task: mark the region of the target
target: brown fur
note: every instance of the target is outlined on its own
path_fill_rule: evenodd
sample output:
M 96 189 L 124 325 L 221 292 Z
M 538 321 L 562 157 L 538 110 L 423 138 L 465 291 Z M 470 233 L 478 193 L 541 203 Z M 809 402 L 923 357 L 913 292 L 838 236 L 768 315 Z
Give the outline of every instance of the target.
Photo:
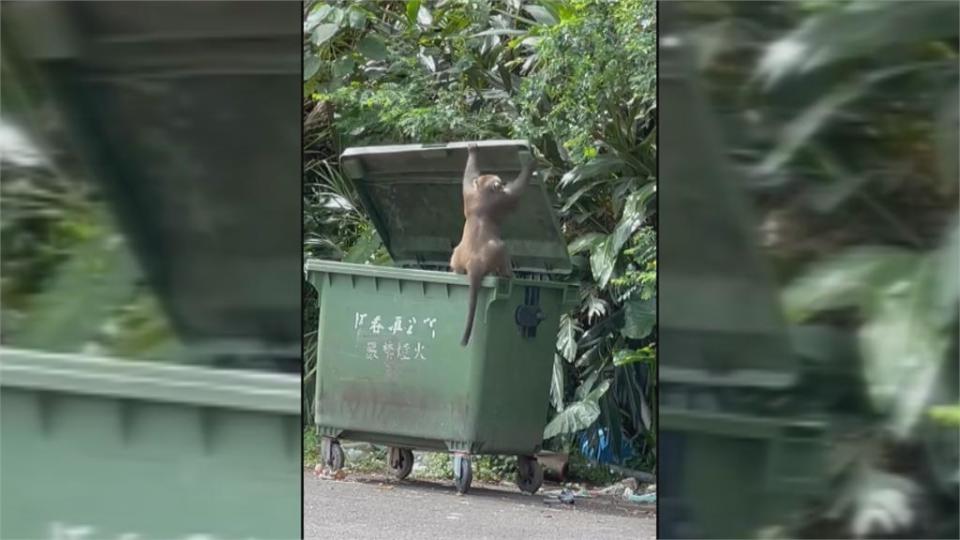
M 450 264 L 452 271 L 469 276 L 469 302 L 466 326 L 461 345 L 466 347 L 471 335 L 480 283 L 485 275 L 494 274 L 505 277 L 512 276 L 510 259 L 501 236 L 501 225 L 506 215 L 515 208 L 520 194 L 527 184 L 531 173 L 531 162 L 525 160 L 521 174 L 509 185 L 505 185 L 499 177 L 494 175 L 480 175 L 477 144 L 469 144 L 468 149 L 468 158 L 463 177 L 463 190 L 465 223 L 461 241 L 455 249 L 451 258 Z

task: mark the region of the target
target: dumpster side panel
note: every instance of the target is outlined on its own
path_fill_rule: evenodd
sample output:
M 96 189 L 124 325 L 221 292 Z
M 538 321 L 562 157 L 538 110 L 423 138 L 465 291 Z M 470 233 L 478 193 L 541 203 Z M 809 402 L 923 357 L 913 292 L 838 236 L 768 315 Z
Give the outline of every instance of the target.
M 119 538 L 131 533 L 140 538 L 177 538 L 200 534 L 215 538 L 259 538 L 294 537 L 299 534 L 299 419 L 294 415 L 149 401 L 4 386 L 0 399 L 3 436 L 0 445 L 0 465 L 4 476 L 0 493 L 5 508 L 0 535 L 5 538 L 65 537 L 67 529 L 84 530 L 89 538 Z
M 323 433 L 387 444 L 409 444 L 410 439 L 433 440 L 432 447 L 443 448 L 443 441 L 472 441 L 476 439 L 474 422 L 479 394 L 472 390 L 478 347 L 460 348 L 459 341 L 463 328 L 466 287 L 454 284 L 372 275 L 312 271 L 310 280 L 320 293 L 316 423 Z M 487 302 L 488 288 L 481 291 L 480 306 Z
M 510 293 L 491 303 L 486 313 L 483 337 L 487 347 L 482 378 L 480 415 L 478 419 L 479 439 L 484 442 L 482 451 L 497 454 L 532 454 L 540 447 L 549 409 L 549 390 L 559 318 L 562 311 L 563 289 L 551 282 L 537 283 L 515 281 L 510 288 Z M 545 317 L 532 336 L 524 336 L 515 320 L 517 308 L 531 301 L 534 297 Z

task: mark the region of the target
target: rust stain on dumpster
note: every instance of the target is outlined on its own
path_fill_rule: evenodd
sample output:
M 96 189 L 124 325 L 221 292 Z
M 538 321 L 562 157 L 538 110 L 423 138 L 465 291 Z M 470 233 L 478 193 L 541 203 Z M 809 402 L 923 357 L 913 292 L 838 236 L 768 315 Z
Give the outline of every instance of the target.
M 355 413 L 368 412 L 381 420 L 383 415 L 404 410 L 404 414 L 416 413 L 429 415 L 444 414 L 456 417 L 466 417 L 469 411 L 466 398 L 462 396 L 448 397 L 439 393 L 382 384 L 362 382 L 358 383 L 345 383 L 341 385 L 340 399 L 347 410 Z

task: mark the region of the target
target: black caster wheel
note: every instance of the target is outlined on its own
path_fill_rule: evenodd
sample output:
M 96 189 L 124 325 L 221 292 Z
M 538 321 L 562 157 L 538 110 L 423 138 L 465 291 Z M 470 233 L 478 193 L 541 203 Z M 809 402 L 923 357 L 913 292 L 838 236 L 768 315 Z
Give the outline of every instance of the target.
M 543 483 L 543 470 L 536 458 L 529 456 L 517 456 L 517 484 L 521 491 L 532 494 L 537 492 Z
M 335 439 L 324 438 L 321 443 L 321 454 L 324 465 L 330 470 L 335 472 L 342 469 L 345 461 L 345 455 L 339 441 Z
M 388 457 L 388 464 L 394 476 L 399 480 L 405 479 L 411 472 L 413 467 L 414 459 L 413 453 L 410 449 L 390 447 Z
M 457 492 L 464 495 L 470 488 L 472 480 L 472 468 L 471 457 L 458 454 L 454 456 L 453 465 L 454 479 Z

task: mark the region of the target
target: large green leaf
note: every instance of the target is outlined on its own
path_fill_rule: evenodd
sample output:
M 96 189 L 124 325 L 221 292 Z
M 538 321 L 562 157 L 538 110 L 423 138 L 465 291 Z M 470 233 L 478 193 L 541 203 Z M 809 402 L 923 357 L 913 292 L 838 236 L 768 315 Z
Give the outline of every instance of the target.
M 575 390 L 574 395 L 574 399 L 578 401 L 586 399 L 595 388 L 600 376 L 600 370 L 593 368 L 589 368 L 585 371 L 589 373 L 582 381 Z
M 605 239 L 606 235 L 599 233 L 588 233 L 579 237 L 570 243 L 568 247 L 568 253 L 571 255 L 575 255 L 583 251 L 590 251 L 597 245 Z
M 314 29 L 312 36 L 312 40 L 315 45 L 320 46 L 327 42 L 337 34 L 339 27 L 337 24 L 320 24 Z
M 548 25 L 555 25 L 558 21 L 557 14 L 550 9 L 549 6 L 527 5 L 523 7 L 539 24 Z
M 594 341 L 590 341 L 583 339 L 580 347 L 583 351 L 573 364 L 578 368 L 588 368 L 592 366 L 596 366 L 604 360 L 603 352 L 606 350 L 606 342 L 611 341 L 612 337 L 610 333 L 602 335 Z
M 592 425 L 600 415 L 600 407 L 598 401 L 580 401 L 568 405 L 564 410 L 557 414 L 544 429 L 543 438 L 548 439 L 560 435 L 578 432 Z
M 900 438 L 909 438 L 931 401 L 936 384 L 943 373 L 944 362 L 956 362 L 946 357 L 957 321 L 960 255 L 960 234 L 955 224 L 949 228 L 942 247 L 919 260 L 912 272 L 890 282 L 888 286 L 877 291 L 876 310 L 860 331 L 859 338 L 871 397 L 877 406 L 892 413 L 891 424 L 893 433 Z
M 610 235 L 593 247 L 590 258 L 592 274 L 597 283 L 600 288 L 604 288 L 607 284 L 612 276 L 615 268 L 619 252 L 615 249 L 615 245 L 613 239 L 613 235 Z
M 339 27 L 343 27 L 345 22 L 347 18 L 347 10 L 342 8 L 334 7 L 331 13 L 326 20 L 328 20 Z
M 625 312 L 624 325 L 622 331 L 625 336 L 632 339 L 643 339 L 649 336 L 657 322 L 656 303 L 656 298 L 644 299 L 639 298 L 639 294 L 635 297 L 630 299 L 625 302 Z
M 880 292 L 876 311 L 860 330 L 859 335 L 869 393 L 874 403 L 880 410 L 892 413 L 891 424 L 894 435 L 903 438 L 909 436 L 930 400 L 948 344 L 946 331 L 931 320 L 933 305 L 929 296 L 935 271 L 934 265 L 928 260 L 912 275 Z
M 367 16 L 364 11 L 355 7 L 350 7 L 347 12 L 347 19 L 349 27 L 356 29 L 363 29 L 366 24 Z
M 616 267 L 617 260 L 625 244 L 640 227 L 647 216 L 646 203 L 655 192 L 655 185 L 649 184 L 643 188 L 629 195 L 624 207 L 623 213 L 613 233 L 602 241 L 592 240 L 593 246 L 590 259 L 593 276 L 600 288 L 606 287 Z
M 357 49 L 362 55 L 371 60 L 379 61 L 386 60 L 388 53 L 385 43 L 379 38 L 375 36 L 366 36 L 357 43 Z
M 578 347 L 576 337 L 579 330 L 575 319 L 566 314 L 562 314 L 561 318 L 557 344 L 562 357 L 569 362 L 573 362 L 576 358 L 577 349 Z
M 313 77 L 317 72 L 320 66 L 320 60 L 315 54 L 305 54 L 303 62 L 303 80 L 306 81 Z
M 316 4 L 311 10 L 304 23 L 304 33 L 309 34 L 335 10 L 335 8 L 327 4 Z
M 599 156 L 587 163 L 575 167 L 562 176 L 560 181 L 558 187 L 562 189 L 567 186 L 577 183 L 583 180 L 614 172 L 620 170 L 625 166 L 625 162 L 620 158 L 614 155 Z
M 406 16 L 408 24 L 412 26 L 416 23 L 418 14 L 421 4 L 421 0 L 408 0 L 406 4 L 405 11 Z
M 947 350 L 950 325 L 955 323 L 956 285 L 948 282 L 956 279 L 956 273 L 949 277 L 944 275 L 954 272 L 956 262 L 947 262 L 944 253 L 955 248 L 945 246 L 941 251 L 922 256 L 902 249 L 873 247 L 852 249 L 815 267 L 788 287 L 785 296 L 785 304 L 792 319 L 802 319 L 821 311 L 842 307 L 854 308 L 866 320 L 857 334 L 864 367 L 864 375 L 873 404 L 881 411 L 890 415 L 892 432 L 899 437 L 908 437 L 927 406 Z M 944 302 L 943 294 L 954 297 Z
M 915 253 L 897 248 L 878 246 L 870 246 L 850 249 L 826 260 L 815 264 L 786 287 L 782 297 L 788 318 L 800 322 L 822 311 L 841 308 L 857 308 L 870 311 L 873 304 L 875 291 L 909 275 L 915 269 L 919 259 Z
M 568 405 L 564 410 L 557 414 L 545 428 L 543 438 L 547 439 L 564 434 L 575 433 L 587 428 L 595 422 L 600 414 L 599 400 L 610 387 L 611 381 L 606 379 L 590 392 L 581 400 Z
M 633 234 L 642 224 L 647 216 L 647 211 L 645 203 L 652 195 L 655 191 L 655 184 L 649 184 L 642 189 L 629 195 L 625 204 L 621 218 L 614 231 L 612 237 L 612 242 L 613 248 L 619 255 L 619 252 Z
M 541 0 L 539 3 L 542 7 L 548 10 L 551 17 L 561 22 L 567 21 L 576 16 L 576 8 L 574 4 L 566 0 Z M 546 22 L 541 23 L 546 25 Z
M 356 62 L 350 56 L 345 56 L 333 63 L 332 68 L 333 76 L 338 79 L 346 77 L 351 74 L 356 66 Z
M 960 6 L 957 2 L 925 2 L 921 1 L 879 2 L 872 0 L 860 0 L 838 10 L 828 10 L 807 20 L 794 31 L 771 44 L 756 68 L 756 76 L 763 79 L 768 87 L 792 75 L 805 74 L 829 64 L 865 56 L 899 52 L 904 46 L 958 35 L 958 13 Z

